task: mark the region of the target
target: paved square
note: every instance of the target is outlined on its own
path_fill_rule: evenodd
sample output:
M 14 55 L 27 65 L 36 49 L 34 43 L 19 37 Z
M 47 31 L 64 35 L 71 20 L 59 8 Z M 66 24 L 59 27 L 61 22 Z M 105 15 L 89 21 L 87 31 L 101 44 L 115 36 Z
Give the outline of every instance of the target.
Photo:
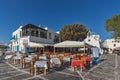
M 60 67 L 62 68 L 52 69 L 49 74 L 48 72 L 47 75 L 40 74 L 36 76 L 32 75 L 29 74 L 29 70 L 28 68 L 24 69 L 23 70 L 20 64 L 16 64 L 5 62 L 0 62 L 0 80 L 83 80 L 81 79 L 86 80 L 119 80 L 120 78 L 120 56 L 116 56 L 115 54 L 105 54 L 101 56 L 101 58 L 102 62 L 99 64 L 94 66 L 89 70 L 84 71 L 80 73 L 81 72 L 75 72 L 70 68 Z

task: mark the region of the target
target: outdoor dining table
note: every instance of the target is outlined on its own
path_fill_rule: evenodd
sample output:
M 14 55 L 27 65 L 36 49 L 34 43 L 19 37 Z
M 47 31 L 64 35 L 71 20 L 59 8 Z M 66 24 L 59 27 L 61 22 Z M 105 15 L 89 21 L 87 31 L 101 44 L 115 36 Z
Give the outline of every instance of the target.
M 70 62 L 70 57 L 64 57 L 63 60 L 65 62 Z
M 24 58 L 25 62 L 29 62 L 33 59 L 31 57 L 28 57 Z
M 92 62 L 92 58 L 88 57 L 87 56 L 86 61 L 91 62 Z
M 42 60 L 47 60 L 47 57 L 45 56 L 39 56 L 39 59 Z
M 54 54 L 50 55 L 50 58 L 54 58 L 58 56 L 56 55 L 52 55 Z
M 85 69 L 85 65 L 84 64 L 81 60 L 73 59 L 72 58 L 71 65 L 71 66 L 75 68 L 76 66 L 80 66 L 81 68 L 82 71 L 82 68 Z
M 26 57 L 22 60 L 24 60 L 23 63 L 22 67 L 24 68 L 26 63 L 30 63 L 30 61 L 34 58 L 30 57 Z
M 6 55 L 5 59 L 8 60 L 12 58 L 14 56 L 12 55 Z
M 35 76 L 36 74 L 37 68 L 39 67 L 40 68 L 44 68 L 44 74 L 46 74 L 46 70 L 48 69 L 47 62 L 48 61 L 36 61 L 34 65 L 35 71 Z
M 61 64 L 60 59 L 58 58 L 51 58 L 50 61 L 52 64 Z
M 52 68 L 54 65 L 58 65 L 61 66 L 61 63 L 59 58 L 51 58 L 50 60 Z
M 33 55 L 29 55 L 27 56 L 33 58 L 37 56 L 38 55 L 31 54 Z
M 17 60 L 21 60 L 22 58 L 22 56 L 20 54 L 19 56 L 15 56 L 13 57 L 14 63 L 15 65 L 16 61 Z M 21 63 L 20 62 L 20 64 L 21 64 Z

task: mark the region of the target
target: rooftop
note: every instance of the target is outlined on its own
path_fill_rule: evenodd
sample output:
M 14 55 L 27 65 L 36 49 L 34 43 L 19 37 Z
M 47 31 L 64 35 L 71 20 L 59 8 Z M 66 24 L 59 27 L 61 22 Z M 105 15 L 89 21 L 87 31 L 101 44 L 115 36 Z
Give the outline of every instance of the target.
M 22 29 L 27 28 L 32 28 L 37 29 L 41 29 L 45 31 L 47 30 L 43 28 L 32 24 L 27 24 L 23 26 Z

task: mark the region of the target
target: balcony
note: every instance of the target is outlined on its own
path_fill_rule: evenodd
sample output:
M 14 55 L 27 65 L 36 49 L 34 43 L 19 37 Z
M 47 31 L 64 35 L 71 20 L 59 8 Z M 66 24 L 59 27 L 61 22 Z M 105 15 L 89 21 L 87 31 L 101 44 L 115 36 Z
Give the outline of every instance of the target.
M 42 43 L 48 43 L 53 44 L 54 43 L 53 40 L 46 39 L 37 37 L 31 36 L 30 35 L 29 39 L 31 42 Z
M 18 38 L 14 36 L 9 40 L 12 41 L 16 41 Z

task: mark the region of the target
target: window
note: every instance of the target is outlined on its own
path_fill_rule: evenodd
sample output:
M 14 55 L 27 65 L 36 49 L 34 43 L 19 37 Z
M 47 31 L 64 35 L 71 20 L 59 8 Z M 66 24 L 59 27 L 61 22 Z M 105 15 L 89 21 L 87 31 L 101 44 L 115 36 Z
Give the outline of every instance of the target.
M 29 36 L 30 34 L 30 33 L 29 29 L 26 29 L 26 36 Z
M 49 39 L 51 39 L 51 33 L 49 33 Z
M 39 33 L 40 32 L 36 31 L 36 37 L 38 37 Z
M 22 37 L 27 36 L 27 32 L 26 29 L 23 29 L 22 32 L 22 36 L 24 36 Z
M 33 36 L 38 37 L 39 35 L 39 31 L 35 30 L 31 30 L 31 36 Z
M 18 37 L 16 33 L 15 37 L 16 41 Z
M 23 38 L 25 35 L 25 30 L 23 28 L 22 33 Z
M 34 36 L 34 30 L 31 31 L 31 36 Z
M 45 38 L 46 40 L 47 36 L 47 32 L 41 31 L 40 33 L 40 37 L 43 38 Z
M 55 34 L 54 41 L 56 43 L 60 42 L 59 41 L 59 36 L 58 38 Z

